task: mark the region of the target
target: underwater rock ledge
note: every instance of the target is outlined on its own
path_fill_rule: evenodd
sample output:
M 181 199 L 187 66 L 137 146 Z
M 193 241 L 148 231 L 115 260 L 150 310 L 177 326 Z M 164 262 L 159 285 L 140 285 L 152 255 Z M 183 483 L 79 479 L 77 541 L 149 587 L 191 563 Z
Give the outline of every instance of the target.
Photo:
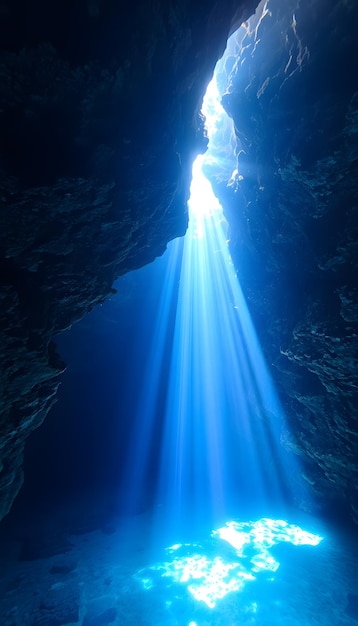
M 319 504 L 335 516 L 358 523 L 358 308 L 357 304 L 358 248 L 358 141 L 358 94 L 357 71 L 358 45 L 354 26 L 358 18 L 358 8 L 355 2 L 338 2 L 330 8 L 320 1 L 301 3 L 289 0 L 284 9 L 281 1 L 269 0 L 267 12 L 256 31 L 245 34 L 239 59 L 220 81 L 229 85 L 222 104 L 235 123 L 238 177 L 230 187 L 220 180 L 212 167 L 209 173 L 230 225 L 231 251 L 242 287 L 286 414 L 287 422 L 282 433 L 282 445 L 300 457 L 303 475 Z
M 0 520 L 8 511 L 22 483 L 22 458 L 25 439 L 43 420 L 56 398 L 58 375 L 65 367 L 57 355 L 50 338 L 74 323 L 111 294 L 114 279 L 145 264 L 162 254 L 168 241 L 185 233 L 192 160 L 206 148 L 206 141 L 199 113 L 202 99 L 218 58 L 224 51 L 228 34 L 254 11 L 257 0 L 208 0 L 190 3 L 184 1 L 132 2 L 119 3 L 111 0 L 83 3 L 32 3 L 31 11 L 24 0 L 2 2 L 1 49 L 0 181 L 1 185 L 0 240 L 0 347 L 1 412 L 0 425 Z

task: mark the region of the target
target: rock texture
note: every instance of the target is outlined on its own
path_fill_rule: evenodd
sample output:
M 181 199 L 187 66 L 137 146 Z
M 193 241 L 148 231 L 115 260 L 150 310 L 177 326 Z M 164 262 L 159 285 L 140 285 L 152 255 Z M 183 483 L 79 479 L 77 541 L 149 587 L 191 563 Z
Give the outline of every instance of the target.
M 260 17 L 241 36 L 237 43 L 238 59 L 230 58 L 221 71 L 219 83 L 228 85 L 222 100 L 225 109 L 234 120 L 237 143 L 237 171 L 229 186 L 222 179 L 222 173 L 211 169 L 210 174 L 231 226 L 231 249 L 243 288 L 287 415 L 287 426 L 282 434 L 283 444 L 301 457 L 304 476 L 326 506 L 337 506 L 358 521 L 358 509 L 357 308 L 358 219 L 357 214 L 358 171 L 358 90 L 356 64 L 358 56 L 358 42 L 355 31 L 358 14 L 357 3 L 342 1 L 330 6 L 319 1 L 285 3 L 269 0 Z
M 26 436 L 42 422 L 55 398 L 59 373 L 65 368 L 55 351 L 51 338 L 87 313 L 111 293 L 113 279 L 154 259 L 163 252 L 169 240 L 186 232 L 186 209 L 193 158 L 207 146 L 200 111 L 201 101 L 216 62 L 224 50 L 228 33 L 248 17 L 257 4 L 254 0 L 207 0 L 193 3 L 182 0 L 119 2 L 108 0 L 33 2 L 30 7 L 24 0 L 3 1 L 1 5 L 0 114 L 1 151 L 0 156 L 1 203 L 0 222 L 0 519 L 7 513 L 22 481 L 22 453 Z

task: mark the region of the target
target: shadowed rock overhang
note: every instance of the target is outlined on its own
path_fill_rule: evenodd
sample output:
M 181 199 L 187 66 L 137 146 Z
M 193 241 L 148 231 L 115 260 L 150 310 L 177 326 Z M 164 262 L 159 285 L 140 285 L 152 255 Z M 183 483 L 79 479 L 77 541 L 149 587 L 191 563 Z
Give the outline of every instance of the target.
M 51 342 L 52 336 L 69 326 L 110 295 L 115 278 L 147 263 L 163 253 L 169 240 L 184 234 L 187 223 L 187 209 L 192 161 L 207 146 L 199 107 L 216 62 L 225 49 L 227 37 L 257 6 L 254 0 L 123 2 L 108 0 L 49 3 L 39 0 L 30 5 L 23 0 L 4 1 L 1 6 L 0 168 L 1 192 L 0 234 L 0 519 L 7 513 L 22 482 L 22 457 L 25 438 L 42 422 L 55 399 L 59 373 L 64 367 Z

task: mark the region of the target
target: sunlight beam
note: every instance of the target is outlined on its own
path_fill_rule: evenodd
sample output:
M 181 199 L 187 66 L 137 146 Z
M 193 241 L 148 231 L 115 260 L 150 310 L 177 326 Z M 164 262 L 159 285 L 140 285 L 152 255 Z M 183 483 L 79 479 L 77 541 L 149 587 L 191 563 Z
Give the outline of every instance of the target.
M 165 504 L 169 517 L 176 522 L 190 518 L 192 524 L 204 516 L 214 519 L 221 518 L 230 507 L 258 501 L 265 506 L 287 506 L 293 502 L 297 485 L 293 485 L 292 476 L 299 476 L 297 462 L 285 452 L 280 442 L 281 430 L 286 420 L 264 358 L 230 254 L 227 238 L 228 229 L 221 205 L 204 173 L 210 164 L 230 186 L 233 180 L 240 181 L 235 154 L 236 143 L 233 125 L 221 105 L 215 73 L 204 99 L 202 112 L 205 116 L 209 142 L 207 153 L 198 157 L 194 163 L 189 206 L 189 224 L 184 243 L 169 376 L 166 410 L 164 419 L 157 501 Z M 241 38 L 235 34 L 235 42 L 228 43 L 231 50 Z M 225 62 L 224 57 L 220 62 L 221 69 Z
M 297 494 L 297 478 L 300 474 L 296 460 L 286 452 L 280 442 L 281 431 L 285 418 L 251 318 L 230 254 L 227 238 L 228 229 L 221 205 L 204 173 L 209 163 L 227 185 L 240 182 L 235 153 L 236 142 L 233 125 L 220 103 L 220 93 L 215 72 L 204 99 L 203 106 L 209 140 L 208 151 L 195 160 L 189 204 L 189 224 L 185 239 L 172 245 L 168 251 L 168 268 L 163 284 L 147 372 L 139 405 L 141 432 L 128 453 L 136 472 L 128 479 L 134 495 L 144 480 L 151 458 L 156 455 L 156 492 L 155 503 L 158 507 L 157 534 L 161 532 L 160 518 L 167 518 L 166 527 L 194 526 L 205 518 L 206 522 L 224 520 L 230 510 L 238 511 L 244 506 L 278 507 L 282 509 L 291 505 Z M 234 34 L 235 41 L 228 42 L 231 54 L 241 36 Z M 225 62 L 225 55 L 219 63 L 221 68 Z

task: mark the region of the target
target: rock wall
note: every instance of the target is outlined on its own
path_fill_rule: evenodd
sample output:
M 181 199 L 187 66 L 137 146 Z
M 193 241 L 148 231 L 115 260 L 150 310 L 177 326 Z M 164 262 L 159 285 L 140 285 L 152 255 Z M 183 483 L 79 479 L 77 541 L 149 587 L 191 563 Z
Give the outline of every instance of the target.
M 152 260 L 163 252 L 168 241 L 185 233 L 187 221 L 186 205 L 194 157 L 207 146 L 200 114 L 201 101 L 216 62 L 224 50 L 228 33 L 240 24 L 256 6 L 255 0 L 200 0 L 194 3 L 184 0 L 125 1 L 89 0 L 84 2 L 36 0 L 30 4 L 24 0 L 6 0 L 1 4 L 0 109 L 0 171 L 1 191 L 0 230 L 0 519 L 6 514 L 22 482 L 22 454 L 26 437 L 43 421 L 56 396 L 58 374 L 64 367 L 50 338 L 69 326 L 110 295 L 114 279 Z
M 210 174 L 231 226 L 231 249 L 243 288 L 287 415 L 287 426 L 282 433 L 282 444 L 301 457 L 304 477 L 324 506 L 339 507 L 342 512 L 358 521 L 358 503 L 357 318 L 358 218 L 357 214 L 358 164 L 358 87 L 357 74 L 358 42 L 355 30 L 358 17 L 356 2 L 337 2 L 332 5 L 316 0 L 301 2 L 269 0 L 262 15 L 238 40 L 236 54 L 222 68 L 219 83 L 228 85 L 223 101 L 224 108 L 234 120 L 237 143 L 237 173 L 229 187 L 212 168 Z

